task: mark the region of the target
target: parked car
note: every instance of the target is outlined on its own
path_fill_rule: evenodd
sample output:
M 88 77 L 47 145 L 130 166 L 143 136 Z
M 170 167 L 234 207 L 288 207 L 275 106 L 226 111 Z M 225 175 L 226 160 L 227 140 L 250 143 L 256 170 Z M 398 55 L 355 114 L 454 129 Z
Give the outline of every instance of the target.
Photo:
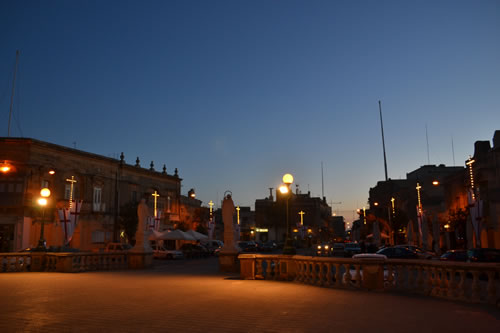
M 464 262 L 468 259 L 466 250 L 450 250 L 443 254 L 440 258 L 441 261 L 457 261 Z
M 340 257 L 344 257 L 345 247 L 345 243 L 334 243 L 332 247 L 332 251 L 331 251 L 333 256 Z
M 200 245 L 196 244 L 187 243 L 182 245 L 180 249 L 183 253 L 186 258 L 199 258 L 208 257 L 209 253 L 207 249 Z
M 151 246 L 153 250 L 153 258 L 160 259 L 183 259 L 184 257 L 183 252 L 176 250 L 168 250 L 164 247 L 158 244 L 155 244 Z
M 352 257 L 353 255 L 360 254 L 361 252 L 361 248 L 359 244 L 351 242 L 352 243 L 346 243 L 344 249 L 344 257 Z
M 133 247 L 129 244 L 125 243 L 108 243 L 104 249 L 105 252 L 109 252 L 126 251 L 130 250 Z
M 317 245 L 317 249 L 316 252 L 317 256 L 330 256 L 331 254 L 332 249 L 330 245 L 330 243 L 322 243 Z
M 224 245 L 224 244 L 222 241 L 218 240 L 201 240 L 200 243 L 203 246 L 208 250 L 211 255 L 214 255 L 215 250 L 218 249 L 220 250 Z
M 388 247 L 380 250 L 375 253 L 380 254 L 381 254 L 386 256 L 387 258 L 392 259 L 417 259 L 419 258 L 416 252 L 410 250 L 410 249 L 403 247 Z
M 411 251 L 415 252 L 419 258 L 420 259 L 431 259 L 436 256 L 436 254 L 432 252 L 426 251 L 418 247 L 409 245 L 397 245 L 394 247 L 400 247 L 408 249 Z
M 271 252 L 278 248 L 276 243 L 272 241 L 268 241 L 268 242 L 263 243 L 260 249 L 263 252 Z
M 467 251 L 467 261 L 472 262 L 491 262 L 500 263 L 500 251 L 499 249 L 487 248 L 474 248 L 476 249 L 471 249 Z
M 253 241 L 239 241 L 237 244 L 238 246 L 241 250 L 241 252 L 258 252 L 259 249 L 257 244 Z

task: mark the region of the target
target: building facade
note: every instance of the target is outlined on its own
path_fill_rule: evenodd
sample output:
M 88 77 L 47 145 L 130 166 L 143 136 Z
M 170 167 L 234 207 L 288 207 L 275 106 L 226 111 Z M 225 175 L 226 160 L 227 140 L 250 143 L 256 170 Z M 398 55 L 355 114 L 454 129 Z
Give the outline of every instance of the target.
M 81 203 L 81 208 L 78 214 L 77 225 L 69 246 L 83 250 L 90 250 L 102 247 L 105 243 L 118 240 L 124 234 L 119 226 L 124 207 L 135 207 L 143 197 L 146 201 L 153 216 L 155 205 L 157 209 L 156 222 L 162 230 L 180 221 L 180 193 L 181 181 L 176 170 L 174 174 L 168 174 L 164 165 L 163 171 L 156 171 L 152 161 L 149 168 L 142 168 L 138 157 L 133 165 L 125 163 L 123 152 L 119 160 L 29 138 L 0 138 L 0 227 L 1 251 L 14 251 L 36 246 L 40 237 L 42 218 L 44 222 L 44 235 L 48 246 L 61 246 L 65 241 L 62 223 L 56 211 L 69 206 L 70 201 Z M 51 192 L 47 205 L 43 210 L 37 203 L 41 188 L 49 188 Z M 134 211 L 130 209 L 132 216 Z

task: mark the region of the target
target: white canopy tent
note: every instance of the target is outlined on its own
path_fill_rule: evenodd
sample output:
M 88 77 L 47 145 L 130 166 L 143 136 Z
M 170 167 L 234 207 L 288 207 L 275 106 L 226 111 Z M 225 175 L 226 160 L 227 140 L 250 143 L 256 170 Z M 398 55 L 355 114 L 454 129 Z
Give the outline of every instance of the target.
M 150 240 L 181 240 L 196 241 L 196 239 L 188 233 L 182 231 L 177 229 L 178 230 L 160 232 L 153 230 L 153 231 L 149 237 Z
M 207 239 L 208 239 L 208 236 L 201 233 L 197 232 L 194 230 L 189 230 L 185 233 L 191 235 L 194 239 L 198 241 L 198 240 Z

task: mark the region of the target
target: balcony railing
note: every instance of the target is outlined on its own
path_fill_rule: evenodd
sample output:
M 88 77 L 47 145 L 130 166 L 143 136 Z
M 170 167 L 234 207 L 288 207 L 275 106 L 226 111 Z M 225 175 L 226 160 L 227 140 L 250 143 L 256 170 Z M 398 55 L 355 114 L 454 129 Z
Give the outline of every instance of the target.
M 245 279 L 255 279 L 293 281 L 300 283 L 332 288 L 371 290 L 411 293 L 443 298 L 452 300 L 494 304 L 500 307 L 500 264 L 488 263 L 472 263 L 444 262 L 429 260 L 403 260 L 372 258 L 355 259 L 349 258 L 317 257 L 276 255 L 243 254 L 239 256 L 241 277 Z

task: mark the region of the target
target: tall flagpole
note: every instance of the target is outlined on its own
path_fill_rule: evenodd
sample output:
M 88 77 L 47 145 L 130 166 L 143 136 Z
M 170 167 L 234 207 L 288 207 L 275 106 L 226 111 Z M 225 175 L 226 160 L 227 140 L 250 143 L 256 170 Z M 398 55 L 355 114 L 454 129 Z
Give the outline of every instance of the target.
M 8 128 L 8 137 L 10 137 L 10 126 L 12 115 L 13 104 L 15 89 L 15 85 L 17 70 L 19 58 L 19 50 L 16 50 L 16 60 L 14 72 L 12 89 L 11 98 L 10 109 L 9 113 Z
M 381 128 L 382 139 L 383 149 L 384 165 L 385 175 L 385 179 L 387 182 L 388 178 L 387 166 L 386 155 L 385 144 L 384 135 L 383 124 L 381 106 L 381 102 L 379 99 L 379 109 Z

